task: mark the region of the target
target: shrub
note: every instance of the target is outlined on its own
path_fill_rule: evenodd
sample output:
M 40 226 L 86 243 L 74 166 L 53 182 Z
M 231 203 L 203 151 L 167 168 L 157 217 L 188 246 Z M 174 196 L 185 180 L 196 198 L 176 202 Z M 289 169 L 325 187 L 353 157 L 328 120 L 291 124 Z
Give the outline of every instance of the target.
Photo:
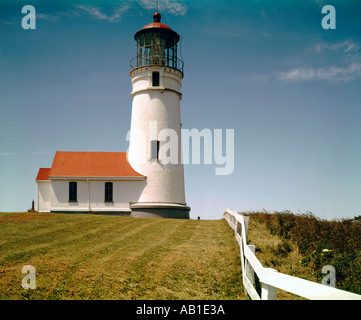
M 265 223 L 271 233 L 280 236 L 284 241 L 280 244 L 275 252 L 276 255 L 285 256 L 290 252 L 290 248 L 288 241 L 294 242 L 298 247 L 301 254 L 305 257 L 301 263 L 308 266 L 313 269 L 318 276 L 320 280 L 325 276 L 321 272 L 322 267 L 329 264 L 334 266 L 336 270 L 336 283 L 338 288 L 356 293 L 361 293 L 361 216 L 350 219 L 333 220 L 331 221 L 320 219 L 309 212 L 302 214 L 294 214 L 288 211 L 270 213 L 264 212 L 254 212 L 250 213 L 258 220 Z

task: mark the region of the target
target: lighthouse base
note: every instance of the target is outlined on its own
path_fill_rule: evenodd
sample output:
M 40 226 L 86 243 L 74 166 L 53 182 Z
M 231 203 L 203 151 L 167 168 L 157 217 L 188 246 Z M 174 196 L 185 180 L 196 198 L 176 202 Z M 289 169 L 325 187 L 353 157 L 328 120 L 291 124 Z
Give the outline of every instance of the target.
M 131 213 L 131 217 L 152 218 L 163 218 L 184 219 L 189 219 L 190 207 L 183 205 L 179 204 L 165 203 L 134 203 L 130 205 Z

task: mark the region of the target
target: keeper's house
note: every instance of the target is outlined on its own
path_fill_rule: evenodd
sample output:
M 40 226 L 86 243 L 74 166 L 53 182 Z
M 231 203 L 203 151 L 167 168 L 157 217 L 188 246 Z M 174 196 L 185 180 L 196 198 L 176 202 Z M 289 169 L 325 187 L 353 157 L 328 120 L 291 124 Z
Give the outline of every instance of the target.
M 37 185 L 37 211 L 42 212 L 99 212 L 106 213 L 127 214 L 131 214 L 130 204 L 138 201 L 143 190 L 146 184 L 146 177 L 136 172 L 130 165 L 127 160 L 125 152 L 62 152 L 58 151 L 55 155 L 51 168 L 40 168 L 36 179 Z

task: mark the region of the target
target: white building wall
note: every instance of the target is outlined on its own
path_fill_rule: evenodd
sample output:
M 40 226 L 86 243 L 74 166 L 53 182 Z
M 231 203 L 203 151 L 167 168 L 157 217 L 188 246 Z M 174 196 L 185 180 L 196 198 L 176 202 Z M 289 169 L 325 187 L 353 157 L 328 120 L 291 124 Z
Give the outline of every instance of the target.
M 51 180 L 51 211 L 57 211 L 61 212 L 66 211 L 82 212 L 97 211 L 130 211 L 129 206 L 129 202 L 137 202 L 147 182 L 143 180 L 125 181 L 98 181 L 60 180 Z M 105 203 L 105 182 L 113 182 L 113 202 L 109 203 Z M 77 202 L 69 202 L 69 182 L 73 181 L 77 183 Z
M 50 181 L 37 181 L 37 211 L 40 212 L 50 212 L 51 190 L 50 191 L 51 186 Z
M 120 209 L 129 210 L 129 203 L 138 201 L 143 190 L 145 186 L 145 181 L 90 181 L 90 187 L 91 211 L 116 211 Z M 113 182 L 113 202 L 105 202 L 105 182 Z
M 52 211 L 69 211 L 70 209 L 74 211 L 88 211 L 89 206 L 88 205 L 88 186 L 87 181 L 82 181 L 70 180 L 77 182 L 77 202 L 69 202 L 69 181 L 54 180 L 50 182 L 52 187 L 51 208 Z
M 152 72 L 159 72 L 160 78 L 159 86 L 153 88 L 166 88 L 180 92 L 181 85 L 181 81 L 183 76 L 181 72 L 171 68 L 165 67 L 157 67 L 151 66 L 153 67 L 143 67 L 132 70 L 131 74 L 132 80 L 132 94 L 133 94 L 142 90 L 149 90 L 152 86 Z

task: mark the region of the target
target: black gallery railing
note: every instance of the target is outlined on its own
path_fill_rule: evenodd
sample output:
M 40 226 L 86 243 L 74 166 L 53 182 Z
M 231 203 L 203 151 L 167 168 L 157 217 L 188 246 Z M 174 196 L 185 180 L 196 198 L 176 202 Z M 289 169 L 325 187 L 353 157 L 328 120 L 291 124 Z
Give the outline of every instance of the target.
M 183 73 L 184 64 L 183 61 L 177 58 L 173 57 L 168 57 L 165 55 L 161 55 L 153 54 L 151 55 L 140 55 L 134 58 L 130 61 L 130 66 L 132 69 L 138 67 L 156 65 L 170 67 L 178 70 L 182 72 Z

